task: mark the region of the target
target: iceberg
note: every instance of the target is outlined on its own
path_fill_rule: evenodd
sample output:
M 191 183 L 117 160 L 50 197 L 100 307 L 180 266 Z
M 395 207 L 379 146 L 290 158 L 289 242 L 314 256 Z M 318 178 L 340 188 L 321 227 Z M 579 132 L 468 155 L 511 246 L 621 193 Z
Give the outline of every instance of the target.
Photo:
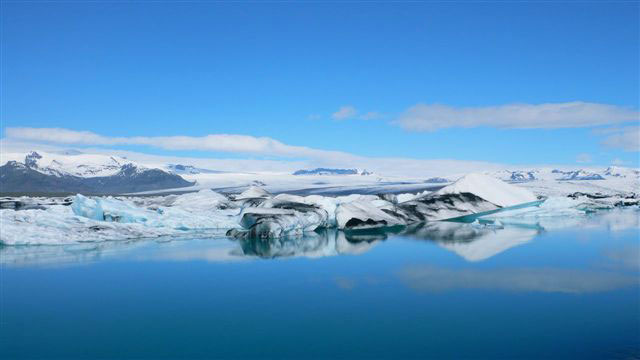
M 279 195 L 271 199 L 267 199 L 257 206 L 244 208 L 241 217 L 240 224 L 245 230 L 231 230 L 228 235 L 238 238 L 246 237 L 263 238 L 274 238 L 286 236 L 299 236 L 306 232 L 310 232 L 315 230 L 319 227 L 327 227 L 329 216 L 327 212 L 319 206 L 314 204 L 305 203 L 301 197 L 289 195 Z
M 261 187 L 257 186 L 250 186 L 249 188 L 237 196 L 236 195 L 235 200 L 239 200 L 254 199 L 260 198 L 264 199 L 272 197 L 272 194 L 271 194 L 267 191 Z
M 435 195 L 458 194 L 470 193 L 484 200 L 501 207 L 506 207 L 513 206 L 538 200 L 536 196 L 529 190 L 509 184 L 491 176 L 473 173 L 465 176 L 454 183 L 435 192 Z
M 340 204 L 337 208 L 336 213 L 336 220 L 339 229 L 352 230 L 361 230 L 372 229 L 402 225 L 407 225 L 403 219 L 396 215 L 389 209 L 385 210 L 372 202 L 358 201 Z M 391 203 L 387 204 L 391 207 Z
M 198 193 L 181 195 L 164 201 L 153 200 L 128 200 L 109 197 L 88 198 L 82 195 L 73 196 L 71 206 L 59 205 L 52 205 L 42 209 L 19 210 L 7 209 L 0 210 L 0 243 L 7 245 L 46 244 L 65 244 L 81 242 L 151 238 L 166 236 L 185 236 L 186 232 L 194 236 L 202 234 L 220 236 L 228 229 L 240 227 L 238 221 L 240 212 L 239 208 L 221 206 L 224 202 L 220 194 L 212 194 L 209 189 Z M 212 203 L 210 207 L 205 207 L 204 202 Z M 190 203 L 185 206 L 171 205 Z M 216 198 L 219 202 L 211 202 Z
M 493 227 L 498 228 L 504 224 L 518 224 L 533 225 L 540 223 L 553 227 L 580 223 L 580 218 L 595 211 L 620 207 L 637 206 L 640 196 L 621 192 L 610 194 L 573 192 L 563 196 L 553 195 L 543 198 L 536 196 L 528 187 L 509 184 L 487 175 L 470 174 L 436 191 L 413 194 L 350 195 L 338 196 L 271 194 L 261 187 L 253 186 L 236 195 L 225 195 L 209 189 L 178 195 L 138 197 L 88 197 L 79 194 L 69 198 L 48 199 L 38 198 L 3 198 L 0 204 L 0 243 L 6 245 L 33 244 L 58 244 L 161 237 L 199 237 L 227 235 L 237 239 L 262 239 L 313 236 L 314 232 L 335 229 L 348 232 L 352 238 L 365 241 L 382 233 L 442 221 L 468 222 L 476 225 L 494 221 Z
M 529 190 L 512 185 L 487 175 L 479 174 L 468 174 L 454 183 L 439 190 L 399 204 L 399 212 L 403 214 L 412 222 L 447 220 L 472 221 L 478 217 L 509 209 L 534 206 L 540 205 L 545 200 L 540 200 Z

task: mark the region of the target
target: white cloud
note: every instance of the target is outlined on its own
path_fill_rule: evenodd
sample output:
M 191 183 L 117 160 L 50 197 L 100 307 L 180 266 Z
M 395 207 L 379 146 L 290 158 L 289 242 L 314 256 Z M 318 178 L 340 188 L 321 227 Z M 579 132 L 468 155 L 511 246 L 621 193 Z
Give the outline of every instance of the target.
M 440 129 L 454 127 L 470 128 L 484 126 L 503 128 L 530 129 L 547 129 L 585 127 L 633 121 L 639 119 L 638 111 L 630 108 L 612 105 L 582 102 L 570 102 L 566 103 L 526 104 L 514 104 L 480 107 L 457 107 L 434 104 L 418 104 L 405 111 L 394 123 L 407 130 L 416 131 L 434 131 Z
M 356 116 L 357 114 L 357 110 L 354 106 L 348 105 L 344 105 L 346 106 L 341 106 L 338 110 L 331 115 L 332 118 L 336 120 L 342 120 L 352 118 Z
M 106 137 L 94 133 L 61 129 L 44 129 L 6 128 L 7 138 L 0 139 L 0 155 L 10 153 L 24 153 L 34 150 L 57 152 L 68 150 L 70 145 L 86 153 L 94 153 L 124 156 L 134 161 L 158 168 L 169 163 L 191 164 L 200 167 L 229 171 L 250 171 L 289 172 L 303 168 L 328 167 L 351 168 L 355 167 L 369 170 L 385 176 L 399 176 L 413 178 L 440 176 L 455 176 L 470 172 L 499 170 L 509 167 L 503 164 L 487 162 L 444 159 L 424 159 L 381 157 L 366 157 L 348 153 L 293 146 L 280 143 L 276 147 L 263 146 L 264 151 L 257 154 L 275 156 L 279 159 L 254 159 L 251 155 L 244 159 L 204 158 L 193 158 L 181 156 L 161 156 L 96 146 L 142 144 L 171 150 L 175 149 L 173 142 L 165 142 L 166 137 L 146 137 L 142 138 Z M 204 137 L 178 137 L 182 146 L 179 150 L 211 150 L 252 154 L 261 148 L 253 144 L 236 144 L 225 148 L 219 144 L 211 145 L 202 139 L 217 139 L 216 134 Z M 261 139 L 248 136 L 249 142 L 260 142 L 252 139 Z M 237 138 L 228 138 L 243 142 L 244 136 Z M 94 139 L 96 143 L 91 143 L 88 139 Z M 219 135 L 232 137 L 235 135 Z M 198 147 L 204 143 L 203 148 Z
M 581 163 L 590 163 L 592 160 L 592 158 L 590 154 L 585 153 L 581 153 L 580 155 L 579 153 L 576 159 L 576 162 Z
M 353 157 L 351 154 L 335 151 L 320 150 L 302 146 L 287 145 L 274 139 L 266 137 L 258 137 L 243 135 L 221 134 L 213 134 L 200 137 L 182 136 L 134 137 L 108 137 L 85 131 L 79 131 L 57 128 L 39 128 L 16 127 L 12 128 L 6 128 L 5 132 L 8 138 L 40 142 L 75 145 L 145 145 L 170 150 L 192 150 L 258 154 L 264 156 L 321 158 L 334 159 L 343 159 Z
M 626 151 L 632 152 L 636 152 L 640 151 L 640 126 L 627 126 L 629 127 L 616 128 L 612 128 L 605 132 L 599 132 L 609 134 L 602 142 L 604 145 L 615 148 L 620 148 Z
M 626 162 L 618 158 L 616 158 L 612 160 L 612 165 L 619 166 L 626 164 L 624 163 Z
M 375 120 L 380 119 L 385 116 L 382 114 L 378 112 L 372 111 L 370 112 L 368 112 L 360 116 L 359 118 L 363 120 Z

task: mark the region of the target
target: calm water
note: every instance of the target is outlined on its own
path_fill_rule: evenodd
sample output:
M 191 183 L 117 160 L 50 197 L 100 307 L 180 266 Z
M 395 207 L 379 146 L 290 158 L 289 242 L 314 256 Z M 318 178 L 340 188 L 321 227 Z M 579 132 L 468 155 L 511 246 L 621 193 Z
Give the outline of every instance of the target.
M 586 220 L 520 226 L 506 225 L 504 229 L 481 229 L 462 224 L 448 224 L 416 228 L 394 234 L 349 234 L 329 232 L 301 239 L 270 242 L 238 242 L 225 239 L 205 239 L 122 242 L 54 247 L 2 247 L 1 292 L 0 357 L 9 359 L 35 357 L 62 358 L 306 358 L 543 358 L 638 358 L 640 354 L 640 233 L 637 212 L 609 213 Z

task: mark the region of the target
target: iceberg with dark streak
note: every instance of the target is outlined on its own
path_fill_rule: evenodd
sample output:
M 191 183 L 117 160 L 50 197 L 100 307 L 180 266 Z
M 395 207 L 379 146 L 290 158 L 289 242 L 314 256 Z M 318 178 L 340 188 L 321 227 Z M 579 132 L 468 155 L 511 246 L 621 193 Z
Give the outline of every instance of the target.
M 381 232 L 404 231 L 403 228 L 440 221 L 474 222 L 478 219 L 498 219 L 503 223 L 529 223 L 557 216 L 577 217 L 585 213 L 621 206 L 637 206 L 638 197 L 583 196 L 578 194 L 568 196 L 554 196 L 547 201 L 537 197 L 526 188 L 504 182 L 486 175 L 470 174 L 437 191 L 418 194 L 325 196 L 311 195 L 272 194 L 260 187 L 251 187 L 239 194 L 226 195 L 210 190 L 178 195 L 139 197 L 76 196 L 57 200 L 45 198 L 0 198 L 0 243 L 4 245 L 59 244 L 162 237 L 202 237 L 226 235 L 238 239 L 267 239 L 299 237 L 328 229 L 335 229 L 363 239 Z

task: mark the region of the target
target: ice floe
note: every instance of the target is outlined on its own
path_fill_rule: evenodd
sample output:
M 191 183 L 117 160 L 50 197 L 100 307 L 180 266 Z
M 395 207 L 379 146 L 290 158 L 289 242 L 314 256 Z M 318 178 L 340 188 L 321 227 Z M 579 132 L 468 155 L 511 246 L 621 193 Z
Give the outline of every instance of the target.
M 2 199 L 0 210 L 0 243 L 7 245 L 36 244 L 67 244 L 71 243 L 161 237 L 218 236 L 225 233 L 236 239 L 266 239 L 308 236 L 320 230 L 334 228 L 350 232 L 360 232 L 350 236 L 368 237 L 367 232 L 446 220 L 452 220 L 472 222 L 480 218 L 502 223 L 536 224 L 542 221 L 551 224 L 560 220 L 574 219 L 594 211 L 638 204 L 639 196 L 633 193 L 620 192 L 609 194 L 575 192 L 564 196 L 552 195 L 544 201 L 526 187 L 509 184 L 487 175 L 470 174 L 437 191 L 414 194 L 351 195 L 339 196 L 272 194 L 260 187 L 253 186 L 236 195 L 225 195 L 208 189 L 180 195 L 137 197 L 87 197 L 79 194 L 65 199 L 48 199 L 28 198 Z

